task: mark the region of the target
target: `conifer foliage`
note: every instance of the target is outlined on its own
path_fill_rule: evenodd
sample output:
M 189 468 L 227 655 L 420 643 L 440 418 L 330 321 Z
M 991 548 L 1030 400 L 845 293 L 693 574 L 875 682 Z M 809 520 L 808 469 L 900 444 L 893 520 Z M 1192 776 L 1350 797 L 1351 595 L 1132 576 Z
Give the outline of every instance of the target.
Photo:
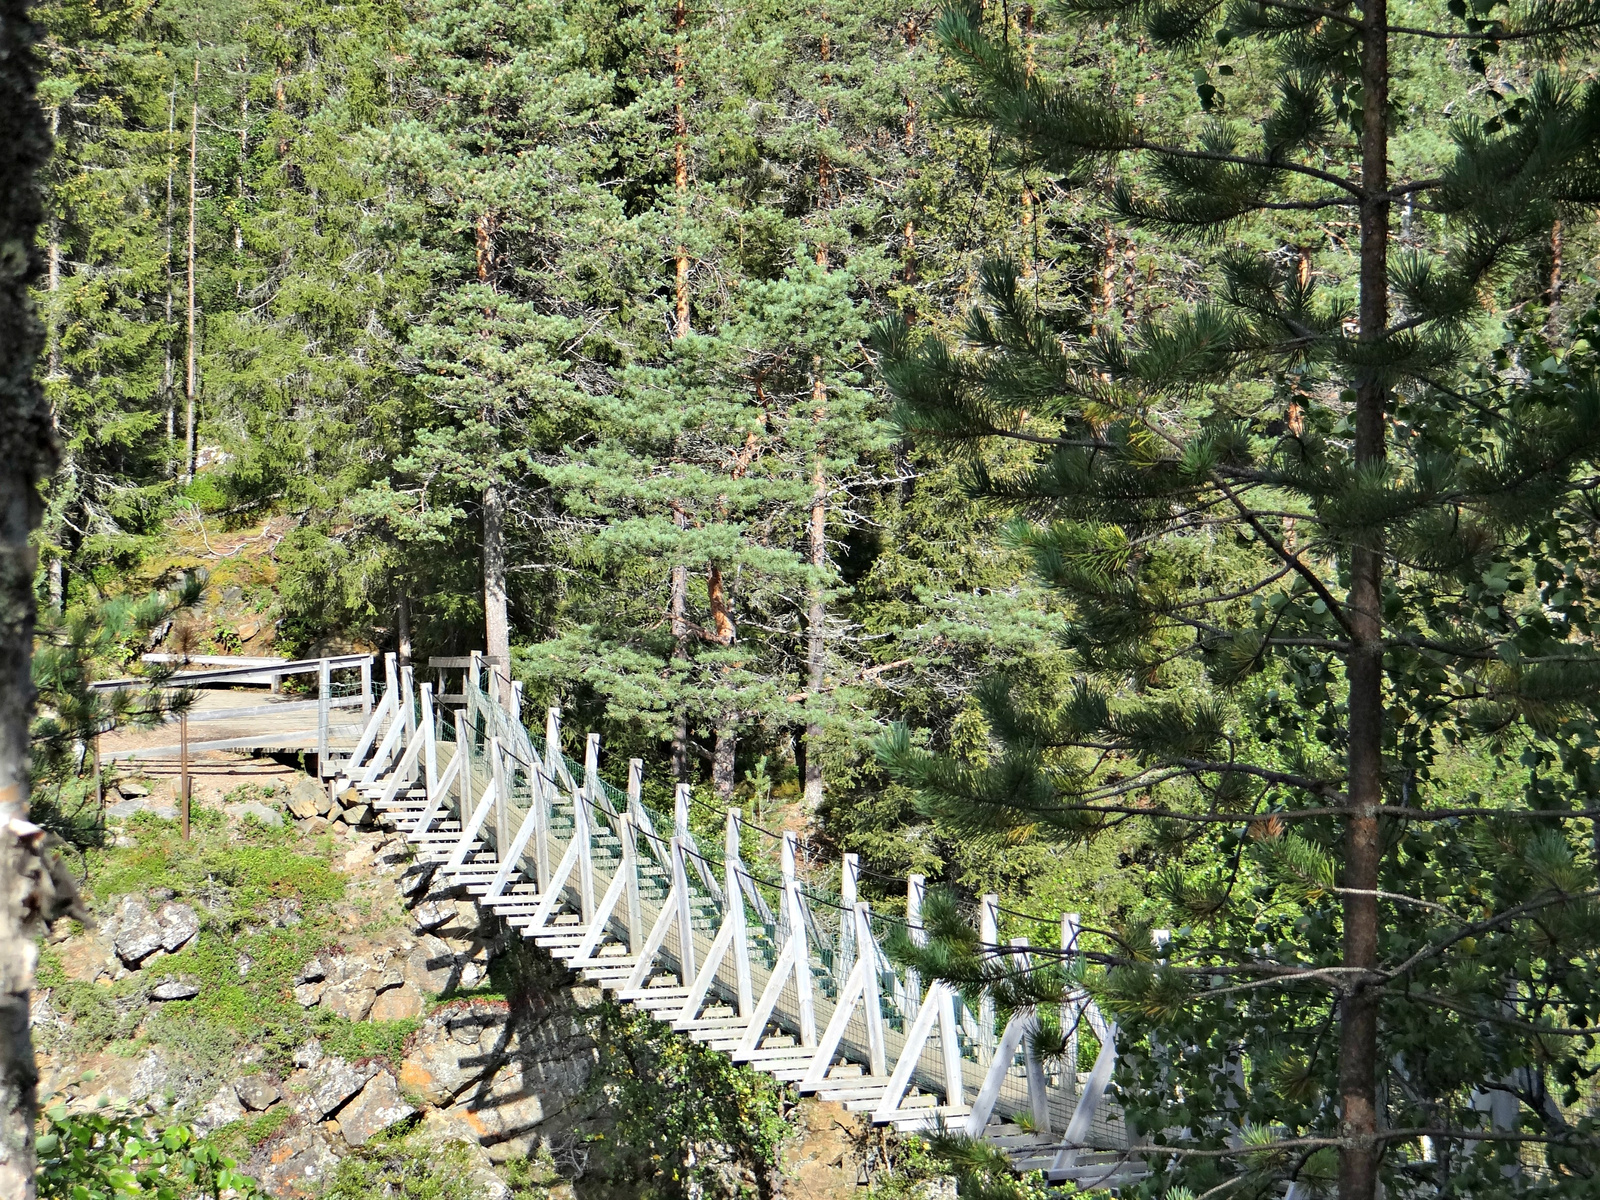
M 1560 222 L 1580 222 L 1600 196 L 1600 89 L 1517 57 L 1593 38 L 1600 12 L 1586 3 L 1408 5 L 1067 0 L 1063 21 L 1135 37 L 1199 64 L 1191 112 L 1164 120 L 1038 69 L 978 7 L 947 9 L 938 36 L 970 77 L 949 104 L 953 119 L 993 131 L 1009 160 L 1081 190 L 1101 184 L 1114 221 L 1192 246 L 1211 274 L 1209 299 L 1085 335 L 1077 314 L 1040 309 L 1009 262 L 991 263 L 958 345 L 887 324 L 879 339 L 902 427 L 966 452 L 973 491 L 1016 514 L 1011 535 L 1065 604 L 1079 677 L 1067 695 L 1026 695 L 997 680 L 984 696 L 995 753 L 983 764 L 925 755 L 902 729 L 884 740 L 880 758 L 935 814 L 982 834 L 1074 840 L 1138 819 L 1194 850 L 1158 880 L 1176 930 L 1125 929 L 1093 959 L 1018 982 L 966 938 L 924 955 L 926 971 L 993 987 L 1013 1004 L 1050 1000 L 1087 983 L 1120 1015 L 1127 1046 L 1117 1082 L 1131 1122 L 1169 1153 L 1150 1186 L 1258 1195 L 1286 1182 L 1367 1200 L 1381 1192 L 1493 1195 L 1596 1186 L 1600 1147 L 1581 1099 L 1594 1043 L 1600 787 L 1595 761 L 1600 661 L 1591 644 L 1595 468 L 1600 457 L 1600 317 L 1544 331 L 1536 308 L 1500 311 Z M 1410 61 L 1444 42 L 1458 50 L 1447 128 L 1417 131 Z M 1295 252 L 1292 223 L 1332 211 L 1355 233 L 1348 254 Z M 1491 796 L 1454 791 L 1449 764 L 1467 753 L 1493 758 L 1506 786 Z M 1025 469 L 992 452 L 1003 445 L 1032 448 Z

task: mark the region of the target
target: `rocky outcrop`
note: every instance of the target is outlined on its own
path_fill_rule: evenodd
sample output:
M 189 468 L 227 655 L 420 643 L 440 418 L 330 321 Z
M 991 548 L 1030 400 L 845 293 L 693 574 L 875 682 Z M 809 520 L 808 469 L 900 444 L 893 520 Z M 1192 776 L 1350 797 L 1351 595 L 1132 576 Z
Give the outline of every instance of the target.
M 340 1131 L 346 1143 L 353 1147 L 365 1144 L 369 1139 L 414 1114 L 417 1110 L 403 1098 L 393 1076 L 387 1071 L 378 1071 L 341 1111 L 338 1120 Z
M 147 899 L 144 895 L 130 894 L 116 898 L 114 912 L 102 922 L 101 939 L 109 943 L 120 961 L 129 969 L 136 970 L 163 952 L 169 954 L 177 952 L 194 939 L 200 931 L 200 921 L 194 909 L 186 904 L 172 902 L 169 892 L 164 895 L 158 890 Z M 159 905 L 153 912 L 150 906 L 151 900 Z

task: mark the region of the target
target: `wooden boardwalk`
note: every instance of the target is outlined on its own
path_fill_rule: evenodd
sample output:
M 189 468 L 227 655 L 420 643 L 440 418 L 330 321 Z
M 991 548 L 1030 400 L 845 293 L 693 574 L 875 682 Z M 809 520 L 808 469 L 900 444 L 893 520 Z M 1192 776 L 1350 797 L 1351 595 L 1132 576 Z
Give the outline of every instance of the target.
M 721 845 L 702 845 L 691 829 L 691 790 L 678 784 L 673 814 L 654 813 L 641 802 L 642 762 L 632 759 L 620 791 L 601 779 L 599 735 L 589 734 L 578 778 L 562 754 L 558 711 L 547 713 L 542 737 L 523 726 L 519 693 L 503 684 L 497 703 L 474 656 L 448 716 L 432 690 L 387 656 L 383 696 L 349 747 L 334 786 L 356 788 L 441 876 L 567 965 L 578 977 L 736 1060 L 900 1130 L 956 1129 L 1003 1147 L 1018 1170 L 1042 1170 L 1050 1181 L 1115 1189 L 1145 1173 L 1115 1109 L 1103 1100 L 1116 1058 L 1117 1031 L 1083 994 L 1063 1006 L 1063 1028 L 1090 1027 L 1101 1048 L 1088 1074 L 1053 1069 L 1034 1054 L 1035 1015 L 1023 1012 L 1000 1024 L 989 1001 L 969 999 L 891 963 L 881 948 L 889 926 L 899 922 L 920 938 L 921 877 L 909 878 L 907 918 L 884 919 L 856 895 L 856 856 L 844 857 L 841 894 L 824 893 L 798 879 L 794 834 L 770 835 L 743 822 L 737 809 L 720 815 Z M 982 940 L 996 958 L 1026 960 L 1026 940 L 1000 940 L 1001 909 L 993 896 L 983 898 L 978 915 Z M 1075 950 L 1076 917 L 1061 918 L 1062 950 Z M 766 838 L 775 864 L 753 850 Z

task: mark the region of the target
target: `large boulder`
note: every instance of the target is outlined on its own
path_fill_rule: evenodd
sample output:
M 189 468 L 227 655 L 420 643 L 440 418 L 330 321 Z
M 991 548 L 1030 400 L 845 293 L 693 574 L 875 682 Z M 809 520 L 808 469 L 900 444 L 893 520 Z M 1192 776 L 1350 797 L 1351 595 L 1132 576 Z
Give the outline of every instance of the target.
M 470 1126 L 495 1162 L 526 1157 L 537 1148 L 539 1138 L 536 1128 L 546 1117 L 545 1103 L 533 1074 L 520 1061 L 510 1061 L 478 1087 L 469 1088 L 449 1111 L 458 1115 Z
M 357 1094 L 380 1069 L 376 1063 L 352 1064 L 339 1056 L 321 1056 L 311 1066 L 295 1071 L 287 1080 L 283 1089 L 296 1112 L 309 1121 L 319 1121 L 333 1115 L 352 1097 Z
M 257 1112 L 264 1111 L 279 1101 L 280 1093 L 277 1084 L 265 1076 L 260 1074 L 246 1076 L 235 1083 L 234 1088 L 237 1098 L 247 1110 Z
M 419 989 L 411 983 L 402 984 L 378 993 L 368 1016 L 371 1021 L 393 1021 L 410 1019 L 421 1015 L 425 1006 L 425 998 Z
M 445 1008 L 427 1017 L 412 1037 L 400 1070 L 401 1085 L 439 1107 L 447 1106 L 465 1089 L 505 1057 L 507 1008 L 503 1003 L 477 1002 Z
M 186 904 L 169 901 L 162 904 L 155 914 L 155 918 L 162 931 L 161 944 L 166 953 L 174 953 L 194 939 L 200 931 L 200 922 L 195 910 Z
M 416 1111 L 401 1095 L 394 1078 L 388 1071 L 380 1071 L 370 1079 L 360 1093 L 346 1104 L 339 1113 L 338 1121 L 341 1134 L 350 1146 L 362 1146 L 376 1134 L 413 1115 Z
M 508 1185 L 494 1172 L 492 1160 L 478 1142 L 476 1131 L 457 1113 L 434 1109 L 427 1112 L 420 1125 L 416 1135 L 425 1141 L 441 1147 L 462 1147 L 466 1156 L 466 1167 L 464 1174 L 483 1200 L 508 1200 L 511 1194 Z
M 224 1084 L 216 1092 L 193 1121 L 193 1126 L 200 1134 L 207 1134 L 243 1118 L 246 1111 L 240 1102 L 233 1087 Z
M 326 790 L 308 777 L 303 777 L 296 782 L 289 795 L 287 805 L 292 815 L 299 819 L 309 819 L 318 815 L 325 810 Z
M 287 1125 L 257 1151 L 248 1164 L 248 1173 L 255 1177 L 268 1194 L 280 1200 L 308 1200 L 320 1191 L 322 1180 L 337 1166 L 338 1159 L 322 1130 L 307 1123 L 295 1121 Z
M 164 931 L 151 912 L 145 898 L 131 893 L 120 898 L 112 916 L 105 921 L 106 933 L 110 938 L 115 952 L 125 965 L 136 969 L 140 963 L 162 948 Z

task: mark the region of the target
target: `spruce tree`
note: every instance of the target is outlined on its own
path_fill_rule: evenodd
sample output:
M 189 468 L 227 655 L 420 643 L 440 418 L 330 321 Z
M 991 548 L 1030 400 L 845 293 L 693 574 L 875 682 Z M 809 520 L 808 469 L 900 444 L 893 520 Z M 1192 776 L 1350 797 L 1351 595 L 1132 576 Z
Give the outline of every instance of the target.
M 1592 313 L 1566 346 L 1546 341 L 1535 306 L 1499 307 L 1526 287 L 1557 222 L 1581 222 L 1600 197 L 1600 89 L 1554 64 L 1555 51 L 1591 42 L 1600 16 L 1591 4 L 1399 6 L 1261 1 L 1233 4 L 1070 1 L 1057 9 L 1070 34 L 1141 36 L 1196 80 L 1188 114 L 1153 113 L 1038 64 L 978 7 L 947 10 L 940 42 L 970 73 L 950 115 L 993 132 L 1006 163 L 1084 191 L 1105 178 L 1109 219 L 1188 246 L 1206 265 L 1205 295 L 1162 316 L 1095 322 L 1037 307 L 1015 264 L 992 262 L 958 347 L 886 325 L 883 366 L 908 433 L 965 447 L 975 491 L 1019 515 L 1011 534 L 1064 601 L 1080 677 L 1066 695 L 1024 696 L 997 681 L 985 696 L 996 756 L 977 765 L 917 753 L 903 730 L 882 745 L 883 761 L 945 818 L 991 834 L 1079 839 L 1131 819 L 1149 820 L 1189 853 L 1153 882 L 1180 928 L 1158 947 L 1146 926 L 1105 945 L 1102 966 L 1014 981 L 982 952 L 923 964 L 1027 1004 L 1088 980 L 1121 1015 L 1130 1046 L 1118 1083 L 1131 1123 L 1153 1140 L 1156 1183 L 1263 1192 L 1287 1179 L 1365 1200 L 1387 1190 L 1492 1193 L 1591 1186 L 1600 1161 L 1580 1099 L 1592 1037 L 1600 841 L 1582 836 L 1600 801 L 1594 758 L 1600 663 L 1590 644 L 1591 478 L 1600 450 L 1600 387 Z M 1332 211 L 1354 229 L 1349 255 L 1305 250 L 1294 222 Z M 1464 760 L 1501 790 L 1456 794 Z M 1449 68 L 1411 90 L 1440 44 L 1451 46 Z M 1003 443 L 1032 450 L 1026 466 L 991 452 Z

